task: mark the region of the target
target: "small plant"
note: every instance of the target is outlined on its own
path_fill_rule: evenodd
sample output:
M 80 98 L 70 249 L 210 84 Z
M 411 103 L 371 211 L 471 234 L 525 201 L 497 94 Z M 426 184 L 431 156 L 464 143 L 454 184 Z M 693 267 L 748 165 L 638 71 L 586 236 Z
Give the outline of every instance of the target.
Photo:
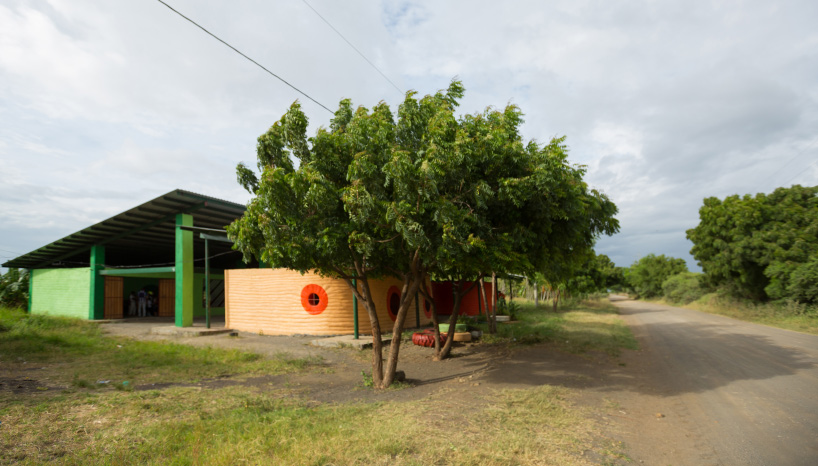
M 373 378 L 371 374 L 367 374 L 366 372 L 362 370 L 361 372 L 362 378 L 362 383 L 365 388 L 372 388 L 374 387 L 374 383 Z
M 81 379 L 75 374 L 74 378 L 71 383 L 71 385 L 77 388 L 94 389 L 96 388 L 96 385 L 84 379 Z
M 513 302 L 509 302 L 505 311 L 502 315 L 516 316 L 515 315 L 520 312 L 520 307 L 517 303 Z M 515 320 L 517 319 L 513 319 L 511 320 Z

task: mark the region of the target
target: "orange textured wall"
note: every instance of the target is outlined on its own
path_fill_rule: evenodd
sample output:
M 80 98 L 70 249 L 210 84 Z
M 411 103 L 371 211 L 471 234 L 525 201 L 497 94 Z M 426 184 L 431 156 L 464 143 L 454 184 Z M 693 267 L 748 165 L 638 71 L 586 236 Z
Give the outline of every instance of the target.
M 303 275 L 290 269 L 257 269 L 225 270 L 225 315 L 227 328 L 270 335 L 289 335 L 293 334 L 326 335 L 349 334 L 354 332 L 352 292 L 343 280 L 323 278 L 311 273 Z M 371 280 L 370 287 L 376 307 L 381 330 L 387 332 L 392 330 L 393 321 L 387 311 L 389 290 L 393 285 L 399 290 L 403 282 L 396 279 Z M 309 314 L 302 303 L 302 290 L 309 285 L 318 285 L 326 292 L 327 300 L 326 307 L 318 314 Z M 371 334 L 371 325 L 363 303 L 359 303 L 359 331 L 363 334 Z M 406 328 L 416 327 L 414 300 L 412 300 L 405 324 Z M 420 318 L 421 326 L 431 321 L 424 311 L 423 301 L 421 297 Z

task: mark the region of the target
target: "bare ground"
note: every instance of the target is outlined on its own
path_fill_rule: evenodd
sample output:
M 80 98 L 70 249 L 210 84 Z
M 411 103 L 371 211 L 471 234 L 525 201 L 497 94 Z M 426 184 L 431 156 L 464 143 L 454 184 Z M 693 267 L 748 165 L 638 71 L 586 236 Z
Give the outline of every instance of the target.
M 547 384 L 572 388 L 572 400 L 598 421 L 600 442 L 611 443 L 619 453 L 596 460 L 611 464 L 704 465 L 810 465 L 818 463 L 818 337 L 746 323 L 689 310 L 647 303 L 622 300 L 615 302 L 641 344 L 638 351 L 625 351 L 616 359 L 603 354 L 568 355 L 549 343 L 507 350 L 474 343 L 456 346 L 453 359 L 431 363 L 431 349 L 402 344 L 399 369 L 406 371 L 408 387 L 380 392 L 363 389 L 361 372 L 369 369 L 372 352 L 348 348 L 326 349 L 308 345 L 315 337 L 277 337 L 241 333 L 238 338 L 225 335 L 202 337 L 162 337 L 148 334 L 153 322 L 102 325 L 107 334 L 150 340 L 164 339 L 192 345 L 234 348 L 270 355 L 285 352 L 297 357 L 318 356 L 325 362 L 325 371 L 274 376 L 227 376 L 193 383 L 203 388 L 239 384 L 259 387 L 285 387 L 303 398 L 318 403 L 420 399 L 432 396 L 458 401 L 488 400 L 498 388 L 526 388 Z M 48 380 L 38 380 L 36 367 L 20 366 L 0 377 L 0 389 L 35 395 L 50 387 Z M 136 389 L 163 388 L 150 385 Z

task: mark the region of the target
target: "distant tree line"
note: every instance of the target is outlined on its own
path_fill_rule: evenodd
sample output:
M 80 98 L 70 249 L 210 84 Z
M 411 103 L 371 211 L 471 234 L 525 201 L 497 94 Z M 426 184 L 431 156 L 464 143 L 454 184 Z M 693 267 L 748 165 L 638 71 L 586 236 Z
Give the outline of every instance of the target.
M 641 258 L 624 271 L 624 287 L 638 297 L 663 297 L 671 302 L 690 303 L 709 293 L 757 303 L 795 303 L 811 306 L 818 304 L 818 187 L 804 187 L 796 185 L 789 188 L 778 188 L 773 193 L 727 197 L 723 200 L 714 197 L 706 198 L 699 211 L 700 225 L 687 231 L 687 238 L 694 244 L 691 253 L 701 266 L 703 274 L 689 272 L 683 259 L 651 255 Z

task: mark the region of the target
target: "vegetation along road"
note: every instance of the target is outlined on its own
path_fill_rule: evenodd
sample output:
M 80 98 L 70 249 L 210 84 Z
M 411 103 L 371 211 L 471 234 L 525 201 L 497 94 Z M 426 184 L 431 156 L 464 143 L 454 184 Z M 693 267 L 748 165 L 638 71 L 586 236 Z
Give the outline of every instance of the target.
M 631 449 L 631 454 L 648 464 L 802 465 L 815 464 L 818 456 L 818 337 L 664 305 L 614 298 L 617 306 L 634 331 L 642 349 L 626 357 L 627 373 L 632 379 L 625 390 L 617 392 L 615 403 L 620 412 L 613 420 L 613 428 Z

